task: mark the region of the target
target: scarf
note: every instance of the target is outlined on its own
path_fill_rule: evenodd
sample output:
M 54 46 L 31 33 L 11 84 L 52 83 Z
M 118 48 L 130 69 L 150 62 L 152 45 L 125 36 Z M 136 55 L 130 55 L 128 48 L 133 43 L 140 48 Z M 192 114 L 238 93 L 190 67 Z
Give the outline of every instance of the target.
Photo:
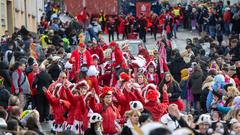
M 158 54 L 159 63 L 160 73 L 164 73 L 164 70 L 163 65 L 167 63 L 167 57 L 166 50 L 162 42 L 160 41 L 158 41 L 157 44 L 159 47 L 158 52 L 159 56 Z
M 133 130 L 139 135 L 144 135 L 142 131 L 138 126 L 139 125 L 133 125 Z

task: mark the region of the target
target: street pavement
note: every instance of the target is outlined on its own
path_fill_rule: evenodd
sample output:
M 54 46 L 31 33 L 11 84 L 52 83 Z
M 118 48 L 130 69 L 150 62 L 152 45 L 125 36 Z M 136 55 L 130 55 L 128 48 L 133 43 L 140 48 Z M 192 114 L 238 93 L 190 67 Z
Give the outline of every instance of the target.
M 198 37 L 198 34 L 196 32 L 192 32 L 187 30 L 179 29 L 179 31 L 177 33 L 177 39 L 173 38 L 172 43 L 174 49 L 176 49 L 176 48 L 180 50 L 181 53 L 185 48 L 186 46 L 186 39 L 189 38 L 191 39 L 195 37 Z M 153 49 L 154 49 L 155 45 L 156 45 L 156 41 L 154 39 L 153 34 L 152 36 L 149 32 L 146 37 L 146 44 L 145 44 L 148 50 L 149 51 Z M 106 34 L 104 34 L 103 37 L 105 39 L 106 43 L 109 43 L 108 35 Z M 160 34 L 158 32 L 157 37 L 158 40 L 160 38 Z M 115 33 L 114 39 L 118 39 L 117 38 Z M 122 38 L 122 35 L 118 36 L 121 38 Z

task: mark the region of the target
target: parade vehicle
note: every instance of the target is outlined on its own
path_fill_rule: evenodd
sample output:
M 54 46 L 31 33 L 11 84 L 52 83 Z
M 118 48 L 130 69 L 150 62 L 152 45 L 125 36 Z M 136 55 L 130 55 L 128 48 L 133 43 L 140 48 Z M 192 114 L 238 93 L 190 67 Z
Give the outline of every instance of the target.
M 145 49 L 147 49 L 145 44 L 144 44 L 142 40 L 137 39 L 135 40 L 136 39 L 133 39 L 129 40 L 117 40 L 116 43 L 118 43 L 120 48 L 125 44 L 128 44 L 129 48 L 130 51 L 133 56 L 137 56 L 139 51 L 138 49 L 138 45 L 141 44 L 143 45 Z

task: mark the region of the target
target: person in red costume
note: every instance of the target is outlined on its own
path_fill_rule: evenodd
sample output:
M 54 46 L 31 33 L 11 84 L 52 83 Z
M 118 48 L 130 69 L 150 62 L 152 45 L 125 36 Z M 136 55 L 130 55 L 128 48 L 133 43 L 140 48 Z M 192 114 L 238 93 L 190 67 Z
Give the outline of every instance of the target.
M 59 75 L 58 80 L 57 80 L 50 85 L 48 89 L 51 94 L 53 94 L 54 88 L 57 84 L 61 84 L 64 85 L 65 84 L 70 85 L 71 83 L 71 82 L 67 80 L 67 77 L 65 72 L 61 72 Z M 66 91 L 60 91 L 60 98 L 64 100 L 68 100 L 67 99 L 65 92 Z
M 83 127 L 83 122 L 84 114 L 88 112 L 86 105 L 84 101 L 84 96 L 89 88 L 89 87 L 86 81 L 79 81 L 71 90 L 70 88 L 65 91 L 69 102 L 71 103 L 70 111 L 69 111 L 67 120 L 66 129 L 70 130 L 77 134 L 83 134 L 83 130 L 82 125 Z
M 98 75 L 100 70 L 98 67 L 99 67 L 98 62 L 96 62 L 96 59 L 97 58 L 91 57 L 95 59 L 94 62 L 94 67 L 95 67 L 93 71 L 92 69 L 90 73 L 90 71 L 87 72 L 87 77 L 85 78 L 88 83 L 92 89 L 93 88 L 94 88 L 96 93 L 98 94 L 96 95 L 100 95 L 101 93 L 99 87 L 98 79 Z
M 146 75 L 148 83 L 152 83 L 156 85 L 158 85 L 159 81 L 159 79 L 158 74 L 154 71 L 156 71 L 156 65 L 154 61 L 150 61 L 146 67 L 147 69 Z
M 89 52 L 92 54 L 90 55 L 96 54 L 99 58 L 99 64 L 100 64 L 104 63 L 105 59 L 104 58 L 104 53 L 102 48 L 100 48 L 102 47 L 98 45 L 96 39 L 93 39 L 91 49 L 90 47 Z
M 103 71 L 101 76 L 99 76 L 98 81 L 99 79 L 99 84 L 102 86 L 110 86 L 111 78 L 111 73 L 112 75 L 111 70 L 111 65 L 110 61 L 108 61 L 104 63 L 103 66 Z
M 160 103 L 159 99 L 160 93 L 155 89 L 151 89 L 151 88 L 147 90 L 146 96 L 145 98 L 146 100 L 144 104 L 144 108 L 149 111 L 152 115 L 152 117 L 154 121 L 158 121 L 159 122 L 161 117 L 168 112 L 167 111 L 167 110 L 169 102 L 167 91 L 167 87 L 165 86 L 163 89 L 163 96 L 162 94 L 163 98 L 162 103 Z
M 113 105 L 112 98 L 112 89 L 109 87 L 104 86 L 102 90 L 102 94 L 100 95 L 101 103 L 96 103 L 94 90 L 92 93 L 92 96 L 89 103 L 90 107 L 93 111 L 93 112 L 101 114 L 103 118 L 102 127 L 103 125 L 103 134 L 113 135 L 119 133 L 121 129 L 118 123 L 119 118 L 120 120 L 120 115 L 118 109 Z
M 136 83 L 137 82 L 140 86 L 142 90 L 145 86 L 146 88 L 146 86 L 148 83 L 146 77 L 143 73 L 138 73 L 137 79 Z
M 126 71 L 127 67 L 126 63 L 124 59 L 122 51 L 120 50 L 117 43 L 113 41 L 114 42 L 109 43 L 111 44 L 109 45 L 112 51 L 111 54 L 112 71 L 111 86 L 115 86 L 117 82 L 117 79 L 119 78 L 117 78 L 121 72 Z
M 143 46 L 143 44 L 139 44 L 138 47 L 138 52 L 139 50 L 138 55 L 140 55 L 144 57 L 147 63 L 150 62 L 151 58 L 147 50 L 147 48 L 146 50 Z
M 64 100 L 60 99 L 60 92 L 61 92 L 63 87 L 65 87 L 62 84 L 58 83 L 58 85 L 57 83 L 53 89 L 53 94 L 45 87 L 43 87 L 43 90 L 48 101 L 52 108 L 53 112 L 53 117 L 54 119 L 52 125 L 52 130 L 56 132 L 57 134 L 62 132 L 63 131 L 65 126 L 64 125 L 65 118 L 64 117 L 65 112 L 69 109 L 71 104 L 66 100 Z
M 124 72 L 123 71 L 120 75 L 120 80 L 121 84 L 120 89 L 116 90 L 115 89 L 114 96 L 115 96 L 117 100 L 119 105 L 120 105 L 120 113 L 123 118 L 125 113 L 125 112 L 129 110 L 130 110 L 129 102 L 138 100 L 137 94 L 139 96 L 140 96 L 140 92 L 134 89 L 133 90 L 133 85 L 130 79 L 131 79 L 129 75 Z
M 80 72 L 91 72 L 96 71 L 96 67 L 93 64 L 93 60 L 90 53 L 86 48 L 86 45 L 84 43 L 80 43 L 78 47 L 78 48 L 73 51 L 71 56 L 69 60 L 69 61 L 72 65 L 72 72 L 74 73 L 75 77 L 75 78 L 76 83 L 79 79 L 78 76 Z
M 103 51 L 107 50 L 108 49 L 108 45 L 106 43 L 103 38 L 100 38 L 99 44 Z

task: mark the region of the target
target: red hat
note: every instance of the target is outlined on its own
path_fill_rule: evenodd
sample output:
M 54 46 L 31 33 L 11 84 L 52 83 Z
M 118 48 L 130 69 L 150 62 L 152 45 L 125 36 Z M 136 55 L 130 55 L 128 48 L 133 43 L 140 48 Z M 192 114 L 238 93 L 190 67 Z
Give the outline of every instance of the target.
M 102 88 L 102 94 L 100 96 L 101 99 L 105 97 L 107 95 L 112 95 L 112 89 L 109 87 L 106 86 Z
M 159 96 L 159 94 L 156 90 L 150 89 L 147 91 L 146 98 L 147 100 L 152 101 L 157 101 L 157 100 Z
M 150 61 L 147 65 L 146 68 L 148 69 L 150 65 L 154 66 L 154 69 L 156 69 L 156 63 L 154 61 Z
M 157 90 L 157 86 L 155 84 L 151 83 L 145 86 L 145 90 L 152 89 Z
M 89 85 L 88 85 L 87 81 L 83 80 L 79 82 L 78 82 L 75 87 L 75 89 L 78 89 L 78 91 L 80 87 L 82 87 L 86 86 L 87 88 L 88 89 L 89 89 Z
M 116 42 L 112 41 L 109 45 L 110 47 L 114 47 L 118 45 Z
M 98 59 L 99 61 L 99 56 L 97 54 L 93 54 L 92 57 L 94 59 Z
M 120 76 L 120 81 L 125 82 L 130 80 L 130 77 L 127 73 L 123 72 L 121 74 L 120 72 L 119 78 Z
M 69 88 L 69 90 L 73 91 L 75 88 L 75 84 L 73 83 L 71 83 L 68 88 Z
M 80 48 L 81 47 L 85 47 L 85 44 L 83 43 L 79 43 Z

